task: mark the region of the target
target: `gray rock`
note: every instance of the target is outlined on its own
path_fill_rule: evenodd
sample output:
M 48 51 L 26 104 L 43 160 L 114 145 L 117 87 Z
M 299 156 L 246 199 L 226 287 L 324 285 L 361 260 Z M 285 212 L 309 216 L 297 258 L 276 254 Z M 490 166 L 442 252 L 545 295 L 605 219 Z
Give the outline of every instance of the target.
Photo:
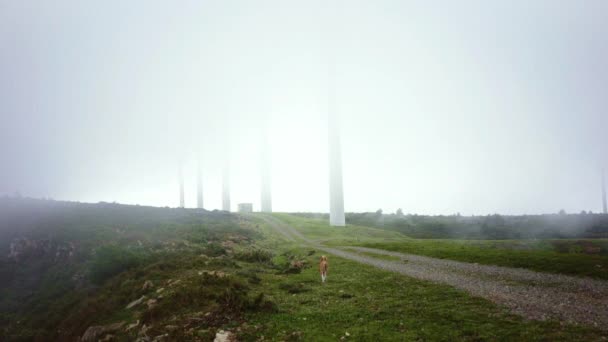
M 230 342 L 235 341 L 235 336 L 229 331 L 219 330 L 216 334 L 214 341 L 215 342 Z
M 143 302 L 146 298 L 146 296 L 143 296 L 138 299 L 134 301 L 133 301 L 126 306 L 126 309 L 131 309 L 133 307 L 138 305 Z
M 79 341 L 83 342 L 94 342 L 100 339 L 102 335 L 118 331 L 124 326 L 125 322 L 114 323 L 109 325 L 101 326 L 91 326 L 87 329 Z

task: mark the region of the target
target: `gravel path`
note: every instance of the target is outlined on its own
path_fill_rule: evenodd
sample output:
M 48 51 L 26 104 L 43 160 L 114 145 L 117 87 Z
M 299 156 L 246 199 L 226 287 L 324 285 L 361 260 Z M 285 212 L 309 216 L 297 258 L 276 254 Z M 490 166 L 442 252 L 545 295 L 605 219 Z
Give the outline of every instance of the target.
M 264 220 L 288 240 L 305 244 L 334 255 L 419 279 L 452 286 L 466 291 L 475 296 L 482 297 L 508 307 L 512 312 L 530 319 L 556 319 L 567 322 L 587 325 L 608 331 L 608 282 L 586 278 L 580 278 L 556 274 L 543 273 L 522 269 L 475 264 L 361 247 L 332 248 L 323 246 L 316 242 L 305 237 L 293 228 L 273 217 L 265 216 Z M 394 261 L 362 255 L 361 252 L 380 254 L 401 258 L 401 261 Z

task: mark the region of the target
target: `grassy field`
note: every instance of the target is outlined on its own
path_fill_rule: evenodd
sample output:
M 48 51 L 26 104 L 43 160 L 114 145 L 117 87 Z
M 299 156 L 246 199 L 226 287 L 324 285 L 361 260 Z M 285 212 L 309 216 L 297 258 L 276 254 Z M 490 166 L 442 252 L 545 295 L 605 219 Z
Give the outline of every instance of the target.
M 316 266 L 320 253 L 283 241 L 267 227 L 261 225 L 265 235 L 265 247 L 279 252 L 274 261 L 278 264 L 285 263 L 284 254 L 304 256 L 307 266 L 300 274 L 279 274 L 272 272 L 261 274 L 264 292 L 280 309 L 278 313 L 254 313 L 249 316 L 249 325 L 257 326 L 256 329 L 244 331 L 243 337 L 253 339 L 261 334 L 273 340 L 297 340 L 334 341 L 339 339 L 365 341 L 374 340 L 401 341 L 418 340 L 451 341 L 507 340 L 516 341 L 592 340 L 601 339 L 602 333 L 597 330 L 551 322 L 527 321 L 520 317 L 509 314 L 506 310 L 482 299 L 472 297 L 448 286 L 438 285 L 383 271 L 340 258 L 330 256 L 331 263 L 329 281 L 321 285 Z
M 374 228 L 352 225 L 345 227 L 335 227 L 329 226 L 326 220 L 312 219 L 286 214 L 272 214 L 278 219 L 291 225 L 308 238 L 323 244 L 340 246 L 351 245 L 360 243 L 389 242 L 397 242 L 409 239 L 408 237 L 400 233 L 392 231 Z
M 535 241 L 531 242 L 502 240 L 498 241 L 486 240 L 481 241 L 469 240 L 408 240 L 400 242 L 391 242 L 381 243 L 373 242 L 356 244 L 361 246 L 446 259 L 482 264 L 524 268 L 542 272 L 558 273 L 576 276 L 582 276 L 603 279 L 608 279 L 608 257 L 601 255 L 591 255 L 576 251 L 558 252 L 552 243 L 557 243 L 575 247 L 581 245 L 581 240 L 553 241 Z M 583 243 L 592 244 L 597 242 L 584 240 Z
M 290 224 L 307 237 L 320 241 L 329 246 L 360 246 L 459 261 L 491 265 L 524 268 L 542 272 L 557 273 L 603 279 L 608 279 L 608 256 L 603 253 L 608 250 L 608 239 L 600 239 L 518 240 L 463 240 L 441 239 L 412 239 L 399 233 L 388 230 L 355 226 L 339 227 L 330 227 L 325 220 L 313 219 L 277 214 L 277 217 Z
M 22 223 L 19 231 L 10 231 L 11 223 L 3 227 L 5 236 L 14 236 L 15 241 L 28 241 L 18 261 L 0 257 L 0 306 L 0 341 L 75 340 L 91 327 L 123 323 L 120 329 L 110 333 L 116 341 L 131 341 L 143 336 L 153 339 L 160 336 L 168 340 L 212 341 L 219 329 L 231 330 L 242 341 L 283 340 L 322 341 L 349 340 L 361 341 L 378 340 L 396 341 L 411 340 L 473 341 L 486 340 L 598 340 L 607 334 L 599 330 L 554 322 L 527 321 L 486 300 L 473 297 L 452 287 L 425 282 L 331 256 L 329 282 L 321 285 L 316 265 L 321 253 L 297 242 L 285 241 L 283 237 L 256 216 L 241 217 L 218 212 L 111 205 L 83 205 L 52 203 L 52 208 L 35 203 L 36 219 L 26 226 Z M 289 223 L 309 238 L 331 245 L 382 244 L 395 248 L 419 242 L 395 232 L 363 227 L 329 228 L 325 222 L 276 213 L 276 217 Z M 32 216 L 28 204 L 19 204 L 21 212 L 11 222 L 25 222 Z M 72 244 L 74 253 L 55 257 L 57 251 L 71 251 Z M 127 307 L 143 296 L 142 301 Z

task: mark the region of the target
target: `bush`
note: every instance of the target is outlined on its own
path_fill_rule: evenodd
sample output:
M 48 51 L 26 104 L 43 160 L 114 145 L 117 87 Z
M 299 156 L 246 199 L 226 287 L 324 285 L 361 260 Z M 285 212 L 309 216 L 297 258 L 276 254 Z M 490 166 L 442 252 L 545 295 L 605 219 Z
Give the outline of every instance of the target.
M 135 253 L 124 248 L 116 246 L 104 246 L 98 249 L 90 264 L 89 272 L 89 276 L 92 282 L 96 284 L 101 284 L 110 278 L 122 272 L 137 266 L 141 264 L 143 258 Z
M 226 249 L 219 244 L 215 243 L 210 243 L 205 247 L 204 254 L 210 257 L 218 257 L 224 255 L 228 254 L 227 253 Z
M 292 284 L 288 283 L 283 283 L 279 285 L 279 288 L 286 291 L 291 294 L 294 294 L 306 292 L 311 290 L 310 288 L 301 283 L 296 283 Z
M 271 252 L 259 249 L 252 249 L 250 250 L 246 250 L 235 253 L 234 257 L 238 260 L 247 262 L 258 263 L 262 263 L 262 264 L 270 262 L 273 256 Z

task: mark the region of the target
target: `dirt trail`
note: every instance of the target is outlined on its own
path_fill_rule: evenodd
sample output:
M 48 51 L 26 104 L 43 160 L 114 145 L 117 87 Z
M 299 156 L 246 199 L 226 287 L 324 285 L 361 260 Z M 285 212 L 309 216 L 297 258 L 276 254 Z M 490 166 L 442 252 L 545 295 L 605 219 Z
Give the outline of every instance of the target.
M 464 290 L 475 296 L 482 297 L 498 304 L 507 306 L 512 312 L 531 319 L 557 319 L 562 321 L 593 326 L 608 331 L 608 281 L 537 272 L 522 269 L 467 263 L 360 247 L 329 248 L 305 237 L 292 227 L 273 217 L 264 215 L 263 219 L 288 240 L 299 242 L 344 258 L 402 274 L 415 278 L 448 285 Z M 401 258 L 401 261 L 394 261 L 362 255 L 361 252 L 380 254 Z

